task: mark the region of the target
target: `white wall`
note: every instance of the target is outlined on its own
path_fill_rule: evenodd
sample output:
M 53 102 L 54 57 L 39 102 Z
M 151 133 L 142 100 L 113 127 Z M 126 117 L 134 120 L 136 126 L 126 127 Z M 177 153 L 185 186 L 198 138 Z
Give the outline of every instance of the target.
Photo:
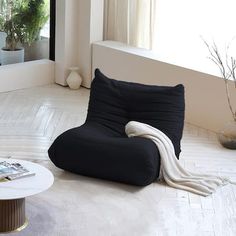
M 77 66 L 81 69 L 79 71 L 83 79 L 82 85 L 86 87 L 90 87 L 91 77 L 91 43 L 97 41 L 102 40 L 103 36 L 103 5 L 104 0 L 58 0 L 56 6 L 57 4 L 56 15 L 57 13 L 56 22 L 56 83 L 67 86 L 66 79 L 69 73 L 68 67 Z
M 78 63 L 83 80 L 82 85 L 86 87 L 90 87 L 91 79 L 91 65 L 92 61 L 91 44 L 94 42 L 99 41 L 103 39 L 103 14 L 104 0 L 91 0 L 87 1 L 79 0 L 79 11 L 78 13 L 79 17 L 78 21 L 79 23 L 78 58 Z
M 0 92 L 12 91 L 13 90 L 26 88 L 54 83 L 54 77 L 55 79 L 54 70 L 54 62 L 51 61 L 46 59 L 42 59 L 44 60 L 40 60 L 22 63 L 8 65 L 2 66 L 0 68 Z
M 66 79 L 69 73 L 69 67 L 76 66 L 78 65 L 78 52 L 77 54 L 78 48 L 78 0 L 71 0 L 67 1 L 63 0 L 58 0 L 56 6 L 56 34 L 55 57 L 55 69 L 56 83 L 63 85 L 67 85 L 65 78 Z
M 186 121 L 191 123 L 217 132 L 225 123 L 232 119 L 228 106 L 226 98 L 224 82 L 220 78 L 203 73 L 181 67 L 169 64 L 147 56 L 149 53 L 144 50 L 131 48 L 116 42 L 109 42 L 106 41 L 93 44 L 93 70 L 96 68 L 100 68 L 106 75 L 115 79 L 134 82 L 138 82 L 146 84 L 167 85 L 174 85 L 181 83 L 185 85 L 186 99 Z M 235 102 L 236 107 L 236 94 L 234 91 L 232 98 Z M 231 89 L 233 89 L 233 83 L 231 83 Z

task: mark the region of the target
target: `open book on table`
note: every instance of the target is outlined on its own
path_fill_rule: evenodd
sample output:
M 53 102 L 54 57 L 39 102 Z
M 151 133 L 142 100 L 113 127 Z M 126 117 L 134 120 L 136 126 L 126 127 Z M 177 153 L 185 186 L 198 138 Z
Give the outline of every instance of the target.
M 36 174 L 30 171 L 24 167 L 19 163 L 9 163 L 5 161 L 1 162 L 0 163 L 0 181 L 5 180 L 12 180 L 35 175 Z

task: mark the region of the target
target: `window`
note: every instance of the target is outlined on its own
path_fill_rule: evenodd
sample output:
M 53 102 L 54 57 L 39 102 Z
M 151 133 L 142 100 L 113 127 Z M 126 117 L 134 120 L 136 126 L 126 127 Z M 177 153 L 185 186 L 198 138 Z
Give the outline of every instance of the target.
M 108 12 L 105 18 L 107 22 L 105 25 L 105 38 L 129 43 L 134 46 L 152 49 L 156 53 L 158 57 L 167 62 L 197 70 L 218 75 L 218 70 L 208 58 L 208 51 L 202 39 L 202 38 L 211 43 L 215 41 L 223 55 L 226 47 L 236 35 L 236 26 L 235 28 L 236 16 L 235 12 L 236 6 L 236 0 L 177 0 L 111 0 L 107 0 L 106 11 Z M 142 45 L 135 43 L 146 37 L 149 37 L 149 44 Z M 236 53 L 236 38 L 230 46 L 234 57 Z M 133 36 L 121 38 L 122 35 L 126 35 L 126 31 Z M 126 39 L 134 37 L 135 41 L 130 41 Z M 132 30 L 133 28 L 138 30 L 139 34 Z M 140 28 L 139 20 L 143 22 Z M 136 14 L 132 14 L 135 10 Z
M 0 55 L 0 61 L 2 65 L 10 64 L 41 59 L 54 59 L 53 47 L 55 38 L 55 0 L 0 0 L 0 46 L 1 50 Z
M 192 0 L 180 0 L 176 1 L 170 0 L 158 0 L 157 17 L 158 24 L 156 29 L 158 33 L 154 50 L 168 60 L 172 61 L 176 64 L 201 71 L 218 75 L 218 69 L 208 58 L 209 53 L 203 42 L 202 38 L 210 43 L 215 42 L 219 49 L 224 55 L 227 45 L 232 41 L 231 47 L 231 52 L 234 52 L 234 57 L 236 53 L 236 41 L 231 40 L 236 36 L 236 30 L 235 26 L 236 18 L 235 12 L 236 4 L 235 0 L 200 0 L 196 1 Z
M 157 0 L 105 0 L 105 12 L 104 37 L 105 39 L 119 41 L 130 44 L 130 45 L 149 49 L 153 48 L 153 44 L 155 40 L 156 16 Z

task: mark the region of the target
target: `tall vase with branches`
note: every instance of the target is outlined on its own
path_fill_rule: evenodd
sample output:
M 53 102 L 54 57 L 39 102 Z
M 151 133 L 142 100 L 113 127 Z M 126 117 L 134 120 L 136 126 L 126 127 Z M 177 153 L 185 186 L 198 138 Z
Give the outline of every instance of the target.
M 236 91 L 236 60 L 233 56 L 229 56 L 229 52 L 230 44 L 227 46 L 226 50 L 225 57 L 222 57 L 215 42 L 214 41 L 212 45 L 209 45 L 204 39 L 204 42 L 207 47 L 210 54 L 209 58 L 218 68 L 225 83 L 225 87 L 226 91 L 228 105 L 231 113 L 232 114 L 233 122 L 227 125 L 221 133 L 220 132 L 219 139 L 220 141 L 223 146 L 230 149 L 236 149 L 236 109 L 233 105 L 232 99 L 229 86 L 230 81 L 234 82 L 234 87 Z

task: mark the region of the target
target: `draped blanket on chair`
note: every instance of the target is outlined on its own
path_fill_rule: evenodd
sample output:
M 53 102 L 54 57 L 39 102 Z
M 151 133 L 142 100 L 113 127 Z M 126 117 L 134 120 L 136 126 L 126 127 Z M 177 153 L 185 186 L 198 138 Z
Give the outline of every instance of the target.
M 163 177 L 165 181 L 168 185 L 172 187 L 189 191 L 203 196 L 207 196 L 215 191 L 218 186 L 221 186 L 232 182 L 228 179 L 223 177 L 211 175 L 207 175 L 198 173 L 191 172 L 183 168 L 177 159 L 175 155 L 174 149 L 173 145 L 171 141 L 164 133 L 157 129 L 149 125 L 135 121 L 131 121 L 125 126 L 125 131 L 128 137 L 142 137 L 150 139 L 155 143 L 159 151 L 161 159 L 161 168 L 160 173 Z

